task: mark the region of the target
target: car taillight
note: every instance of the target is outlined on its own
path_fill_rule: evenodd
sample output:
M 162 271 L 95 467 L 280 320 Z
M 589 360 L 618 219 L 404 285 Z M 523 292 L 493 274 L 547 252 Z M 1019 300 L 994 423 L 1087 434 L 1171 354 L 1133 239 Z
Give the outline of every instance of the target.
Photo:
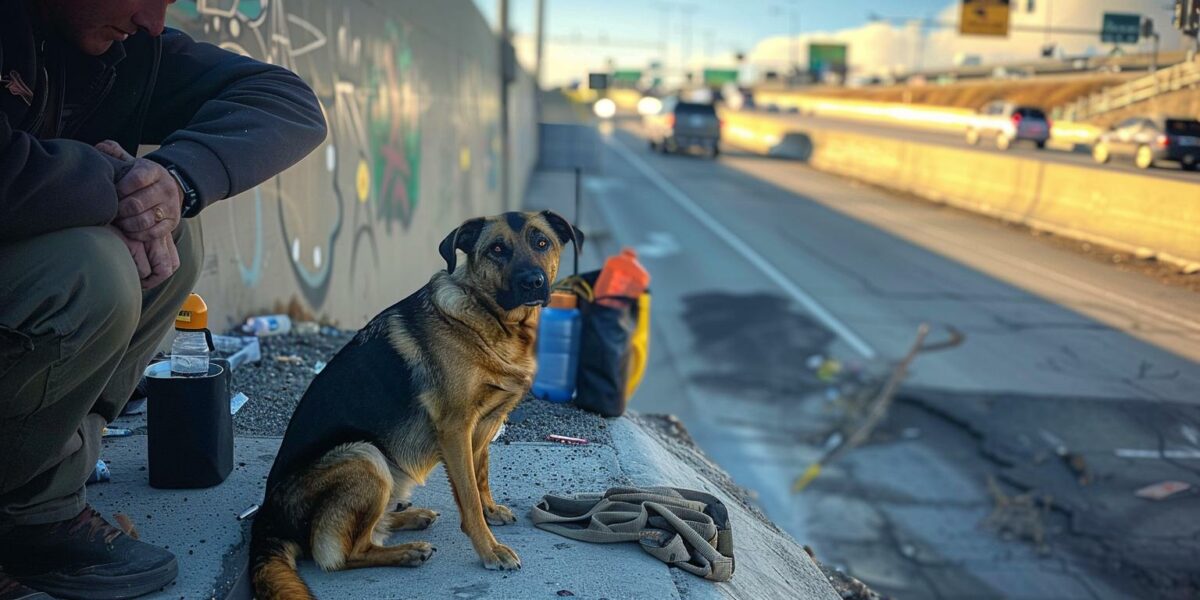
M 668 128 L 673 128 L 675 125 L 676 116 L 672 113 L 666 116 L 666 124 Z
M 718 118 L 718 123 L 719 129 L 723 130 L 725 123 L 723 120 L 719 119 Z
M 1018 126 L 1022 120 L 1022 115 L 1019 113 L 1015 113 L 1011 116 L 1011 120 L 1014 126 Z
M 1156 138 L 1157 145 L 1162 148 L 1167 148 L 1170 144 L 1170 139 L 1167 135 L 1161 134 Z

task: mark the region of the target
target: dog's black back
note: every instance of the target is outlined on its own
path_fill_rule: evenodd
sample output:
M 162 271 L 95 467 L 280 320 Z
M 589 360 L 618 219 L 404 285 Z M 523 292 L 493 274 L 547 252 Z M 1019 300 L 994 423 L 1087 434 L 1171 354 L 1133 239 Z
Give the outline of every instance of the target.
M 267 482 L 267 498 L 273 488 L 298 470 L 311 465 L 325 453 L 341 444 L 366 440 L 376 446 L 390 459 L 386 437 L 396 430 L 398 423 L 426 418 L 424 409 L 419 405 L 411 368 L 389 343 L 385 321 L 399 318 L 409 330 L 420 330 L 419 319 L 405 319 L 415 306 L 428 301 L 426 287 L 380 313 L 335 355 L 311 383 L 294 412 Z

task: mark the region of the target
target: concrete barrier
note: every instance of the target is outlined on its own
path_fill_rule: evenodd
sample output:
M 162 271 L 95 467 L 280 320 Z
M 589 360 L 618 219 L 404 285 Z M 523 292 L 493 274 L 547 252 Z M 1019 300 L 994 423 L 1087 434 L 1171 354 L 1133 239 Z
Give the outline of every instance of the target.
M 208 301 L 214 328 L 221 328 L 248 314 L 291 306 L 351 328 L 423 284 L 441 263 L 436 247 L 444 235 L 466 218 L 518 207 L 537 156 L 535 89 L 531 78 L 522 72 L 510 89 L 510 147 L 512 151 L 509 206 L 502 206 L 500 163 L 499 66 L 496 37 L 472 1 L 384 3 L 361 0 L 257 0 L 213 3 L 193 0 L 176 3 L 169 11 L 168 23 L 204 41 L 289 68 L 301 75 L 316 91 L 331 127 L 327 141 L 298 165 L 253 190 L 209 208 L 202 216 L 206 251 L 204 272 L 197 289 Z
M 1151 252 L 1161 260 L 1185 266 L 1200 262 L 1200 189 L 1195 183 L 1147 177 L 1141 174 L 1041 161 L 1035 159 L 908 141 L 903 139 L 812 128 L 803 130 L 769 114 L 728 112 L 723 115 L 727 142 L 761 154 L 804 160 L 816 168 L 1025 225 L 1134 252 Z
M 978 119 L 975 111 L 961 108 L 835 98 L 800 94 L 792 92 L 759 92 L 754 99 L 759 108 L 772 108 L 782 111 L 894 126 L 900 124 L 910 128 L 947 133 L 965 133 L 966 128 Z M 1048 145 L 1055 149 L 1072 150 L 1091 145 L 1103 130 L 1091 124 L 1066 121 L 1053 121 Z

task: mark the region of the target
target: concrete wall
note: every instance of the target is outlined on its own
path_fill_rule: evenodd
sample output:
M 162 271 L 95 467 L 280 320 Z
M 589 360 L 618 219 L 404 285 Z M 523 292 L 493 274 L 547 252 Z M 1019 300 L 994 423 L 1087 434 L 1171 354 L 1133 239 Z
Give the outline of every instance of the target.
M 352 328 L 423 284 L 442 264 L 436 244 L 462 220 L 518 206 L 537 156 L 535 94 L 532 79 L 523 72 L 510 91 L 510 125 L 513 156 L 509 207 L 502 206 L 500 166 L 499 65 L 496 37 L 470 0 L 442 0 L 438 2 L 374 2 L 366 0 L 184 0 L 170 7 L 169 24 L 222 47 L 294 70 L 314 88 L 331 126 L 328 140 L 298 165 L 251 191 L 207 209 L 202 216 L 206 247 L 205 268 L 197 289 L 208 301 L 215 330 L 249 315 L 290 305 L 324 319 Z
M 1140 174 L 1040 161 L 1034 159 L 830 130 L 798 130 L 777 117 L 760 114 L 728 112 L 724 114 L 727 142 L 764 154 L 805 160 L 814 167 L 963 208 L 1081 239 L 1107 244 L 1121 249 L 1155 254 L 1159 259 L 1183 265 L 1200 262 L 1200 196 L 1194 183 L 1147 177 Z

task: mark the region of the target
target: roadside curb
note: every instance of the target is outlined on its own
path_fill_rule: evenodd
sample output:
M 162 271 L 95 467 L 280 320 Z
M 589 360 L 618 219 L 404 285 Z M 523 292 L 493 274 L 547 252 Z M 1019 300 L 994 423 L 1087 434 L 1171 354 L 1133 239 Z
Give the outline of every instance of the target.
M 493 528 L 496 536 L 523 556 L 523 570 L 504 574 L 483 569 L 457 525 L 458 516 L 446 477 L 439 467 L 413 495 L 414 503 L 440 511 L 444 516 L 427 531 L 397 533 L 389 544 L 423 538 L 439 547 L 438 558 L 417 570 L 382 568 L 323 573 L 309 560 L 301 560 L 300 572 L 319 598 L 532 598 L 565 591 L 584 597 L 631 598 L 793 598 L 831 600 L 839 597 L 802 547 L 758 513 L 752 512 L 721 470 L 696 467 L 712 464 L 698 452 L 671 442 L 636 422 L 637 416 L 602 420 L 613 441 L 579 446 L 527 441 L 492 443 L 492 486 L 498 500 L 510 506 L 518 517 L 517 525 Z M 148 487 L 145 468 L 145 435 L 106 439 L 104 456 L 113 466 L 112 482 L 88 486 L 89 500 L 107 516 L 120 511 L 132 517 L 144 541 L 169 548 L 180 560 L 180 577 L 173 585 L 147 598 L 250 598 L 245 569 L 249 522 L 235 518 L 251 504 L 261 502 L 262 489 L 279 443 L 278 437 L 236 437 L 235 472 L 223 483 L 210 489 L 160 490 Z M 738 571 L 730 582 L 712 583 L 660 563 L 633 544 L 582 544 L 532 527 L 528 510 L 544 495 L 602 492 L 612 486 L 633 484 L 686 487 L 711 492 L 726 504 L 732 519 Z

